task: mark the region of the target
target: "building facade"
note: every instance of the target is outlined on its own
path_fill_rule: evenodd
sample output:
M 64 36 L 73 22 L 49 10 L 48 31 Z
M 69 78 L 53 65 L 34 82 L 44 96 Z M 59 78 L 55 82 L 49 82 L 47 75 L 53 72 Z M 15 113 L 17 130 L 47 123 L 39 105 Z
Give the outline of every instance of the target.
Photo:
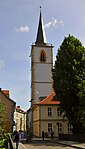
M 32 108 L 31 107 L 27 110 L 26 119 L 26 129 L 28 134 L 30 131 L 32 131 L 33 126 L 31 125 L 33 124 L 32 121 Z
M 14 121 L 15 123 L 14 130 L 26 132 L 26 112 L 19 107 L 21 106 L 16 106 L 14 114 Z
M 14 115 L 15 107 L 16 103 L 10 98 L 9 94 L 9 90 L 4 90 L 0 89 L 0 101 L 4 106 L 5 110 L 4 113 L 5 111 L 4 116 L 4 124 L 5 122 L 4 127 L 4 131 L 8 132 L 12 132 L 13 131 L 14 121 Z
M 67 134 L 71 133 L 71 125 L 69 123 L 67 118 L 62 114 L 61 115 L 61 110 L 59 106 L 60 102 L 55 99 L 55 93 L 53 92 L 49 95 L 43 100 L 37 103 L 33 109 L 33 134 L 38 137 L 42 137 L 42 131 L 44 131 L 45 137 L 51 137 L 51 133 L 53 130 L 54 134 L 54 137 L 58 137 L 58 134 L 63 133 L 63 134 Z

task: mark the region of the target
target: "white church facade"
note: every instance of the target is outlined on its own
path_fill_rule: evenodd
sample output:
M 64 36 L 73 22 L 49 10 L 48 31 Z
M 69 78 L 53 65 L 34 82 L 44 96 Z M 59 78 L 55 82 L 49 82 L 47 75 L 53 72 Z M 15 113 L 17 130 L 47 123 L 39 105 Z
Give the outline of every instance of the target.
M 43 22 L 42 20 L 41 11 L 40 13 L 39 24 L 38 29 L 37 36 L 35 44 L 32 45 L 31 50 L 31 91 L 32 103 L 36 103 L 36 102 L 40 101 L 40 99 L 45 97 L 51 93 L 53 89 L 52 88 L 52 75 L 53 59 L 53 46 L 46 43 L 46 38 L 44 30 Z

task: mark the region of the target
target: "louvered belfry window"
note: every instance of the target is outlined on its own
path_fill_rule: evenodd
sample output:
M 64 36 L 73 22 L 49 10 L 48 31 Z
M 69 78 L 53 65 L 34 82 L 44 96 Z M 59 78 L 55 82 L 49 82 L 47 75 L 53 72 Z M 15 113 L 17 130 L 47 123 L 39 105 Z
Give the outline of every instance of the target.
M 46 55 L 45 51 L 42 50 L 40 54 L 40 60 L 41 62 L 45 62 L 46 60 Z

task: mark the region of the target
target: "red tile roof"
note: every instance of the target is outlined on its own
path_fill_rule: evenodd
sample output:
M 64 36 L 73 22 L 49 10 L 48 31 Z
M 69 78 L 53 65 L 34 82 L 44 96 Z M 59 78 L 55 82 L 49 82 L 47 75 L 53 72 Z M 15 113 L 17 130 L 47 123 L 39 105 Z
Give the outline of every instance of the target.
M 46 105 L 48 104 L 52 105 L 56 105 L 60 104 L 60 101 L 56 100 L 55 99 L 55 93 L 53 92 L 41 101 L 36 104 L 41 105 Z

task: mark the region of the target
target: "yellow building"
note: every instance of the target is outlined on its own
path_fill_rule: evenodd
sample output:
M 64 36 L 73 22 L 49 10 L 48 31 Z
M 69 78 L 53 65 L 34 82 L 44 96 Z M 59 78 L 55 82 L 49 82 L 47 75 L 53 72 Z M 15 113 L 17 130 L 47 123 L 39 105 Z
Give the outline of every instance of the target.
M 62 133 L 66 134 L 71 133 L 71 127 L 68 122 L 68 119 L 63 117 L 65 116 L 63 115 L 61 115 L 61 111 L 59 106 L 60 102 L 55 99 L 55 94 L 54 92 L 52 93 L 44 99 L 36 104 L 33 109 L 33 134 L 38 137 L 41 137 L 42 135 L 42 131 L 44 131 L 46 136 L 46 137 L 50 137 L 51 133 L 52 130 L 54 132 L 54 136 L 57 137 L 58 135 L 58 133 Z

